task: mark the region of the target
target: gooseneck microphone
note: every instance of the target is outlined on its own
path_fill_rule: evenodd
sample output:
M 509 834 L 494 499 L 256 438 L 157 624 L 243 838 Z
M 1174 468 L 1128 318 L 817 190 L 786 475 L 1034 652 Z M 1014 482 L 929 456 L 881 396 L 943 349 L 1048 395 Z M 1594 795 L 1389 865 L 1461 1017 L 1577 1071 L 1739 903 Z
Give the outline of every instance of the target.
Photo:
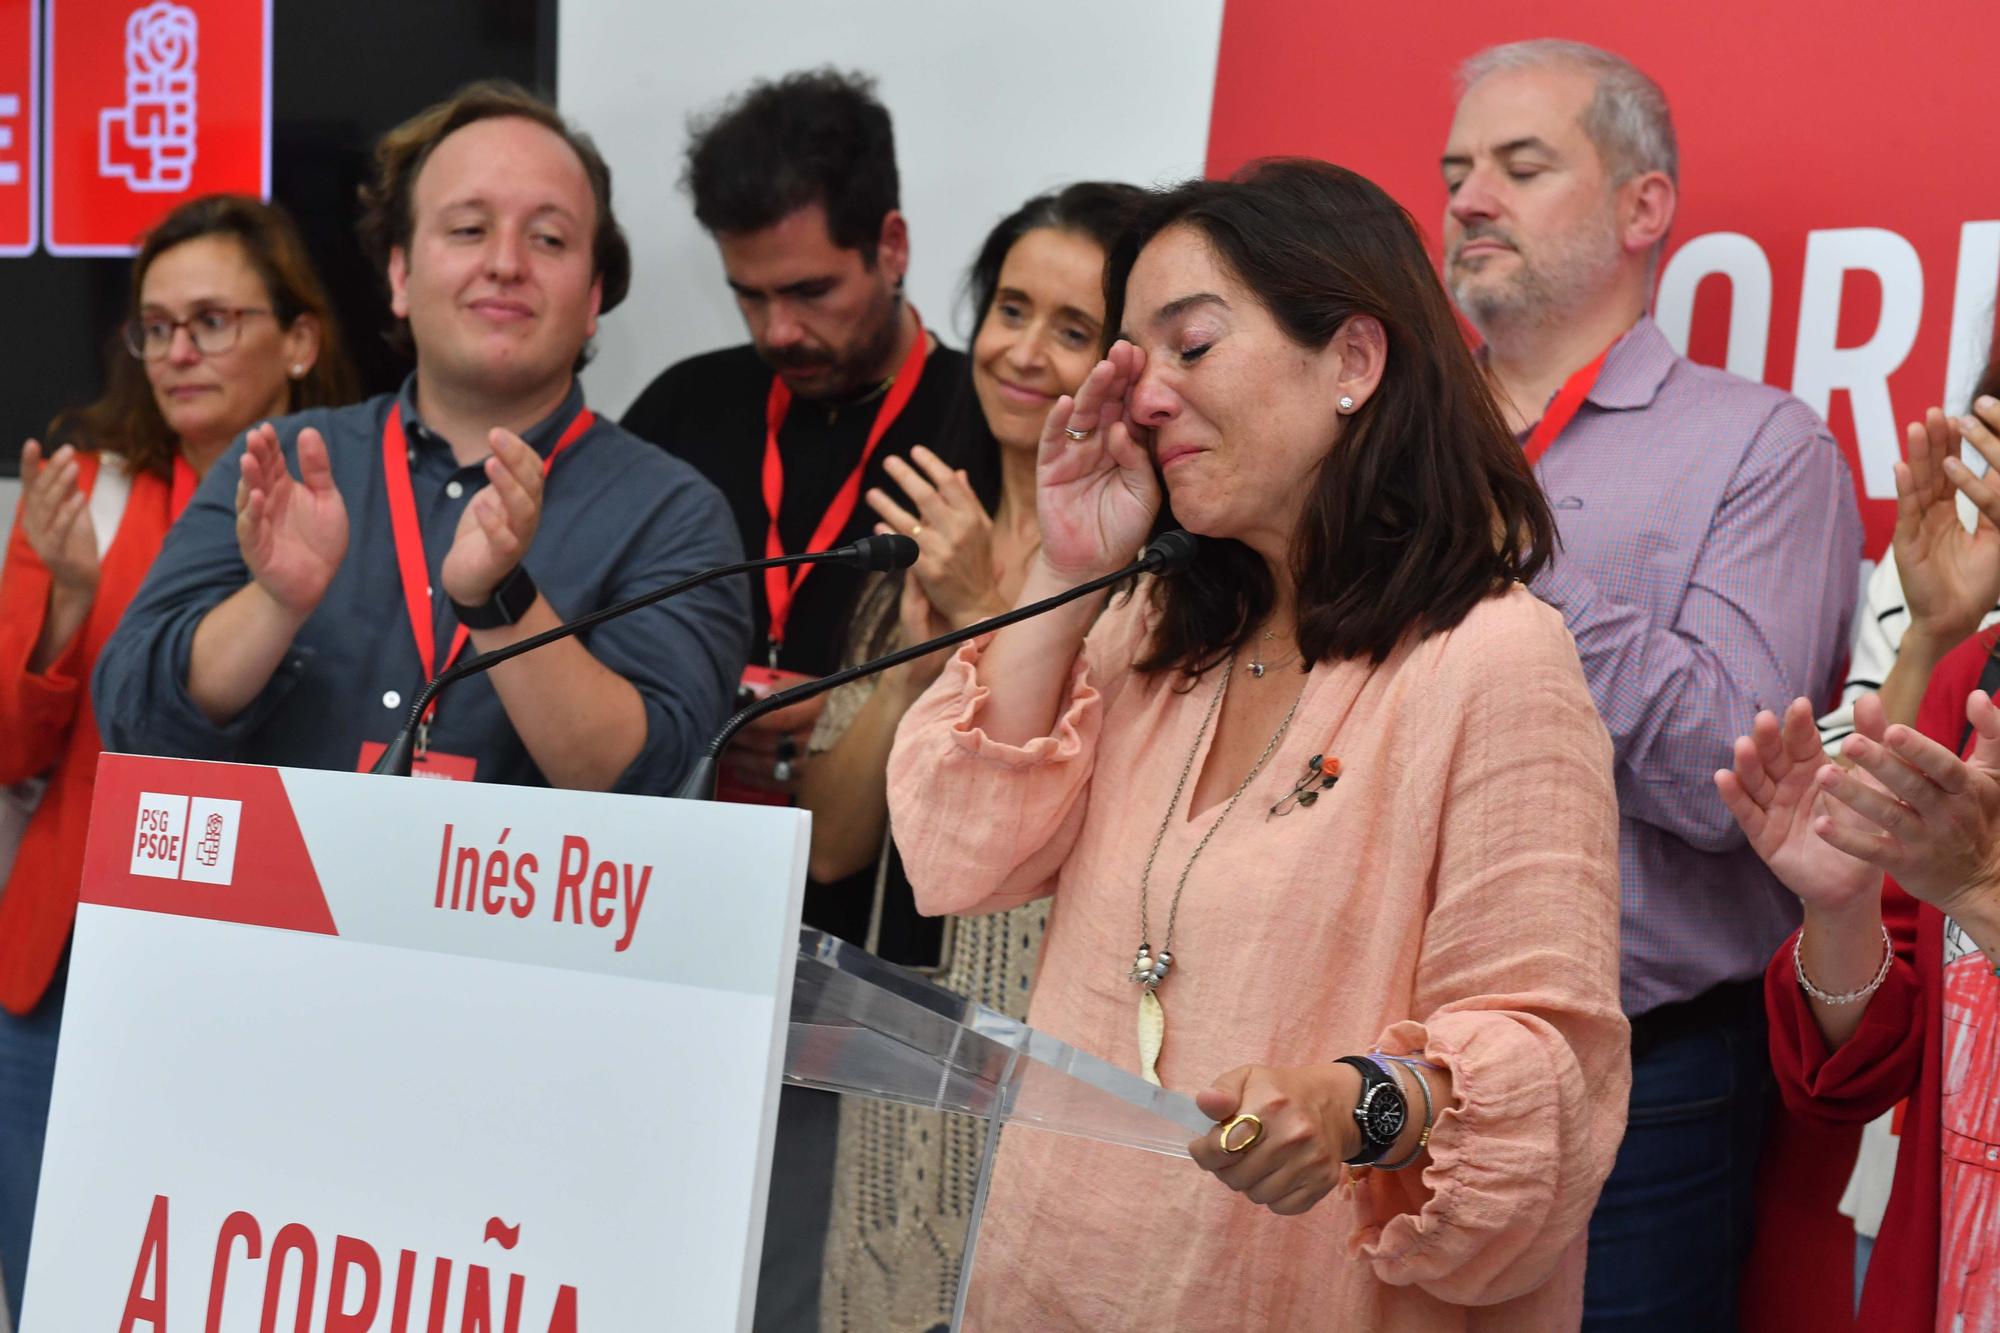
M 370 773 L 404 776 L 410 775 L 416 737 L 422 720 L 441 690 L 461 679 L 485 672 L 500 663 L 725 576 L 810 563 L 833 563 L 875 572 L 909 568 L 919 557 L 918 543 L 905 535 L 877 533 L 830 550 L 741 562 L 706 570 L 674 583 L 577 618 L 504 647 L 469 658 L 436 675 L 420 691 L 401 730 L 372 767 Z
M 702 800 L 714 798 L 720 754 L 741 729 L 759 717 L 869 675 L 877 673 L 1055 609 L 1142 573 L 1169 573 L 1185 566 L 1196 554 L 1197 537 L 1176 528 L 1154 538 L 1132 564 L 1042 600 L 860 664 L 773 693 L 742 708 L 720 730 L 673 793 L 676 798 Z

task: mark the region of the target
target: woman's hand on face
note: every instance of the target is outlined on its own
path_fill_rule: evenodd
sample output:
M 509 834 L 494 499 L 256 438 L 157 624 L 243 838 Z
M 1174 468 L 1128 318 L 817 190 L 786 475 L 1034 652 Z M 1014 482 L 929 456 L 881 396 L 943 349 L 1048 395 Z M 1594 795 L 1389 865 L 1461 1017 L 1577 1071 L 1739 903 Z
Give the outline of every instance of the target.
M 894 456 L 885 460 L 884 468 L 916 509 L 914 515 L 878 488 L 867 492 L 868 505 L 884 520 L 885 530 L 899 532 L 917 541 L 921 555 L 912 570 L 930 606 L 947 622 L 946 628 L 961 627 L 1008 610 L 1000 595 L 992 551 L 992 523 L 964 473 L 951 469 L 929 449 L 918 445 L 911 453 L 912 464 Z
M 1856 769 L 1821 771 L 1817 784 L 1850 819 L 1817 821 L 1818 832 L 1830 845 L 1889 874 L 1913 896 L 1958 919 L 2000 909 L 2000 712 L 1985 691 L 1974 691 L 1965 710 L 1977 739 L 1970 761 L 1961 761 L 1948 749 L 1906 726 L 1889 727 L 1879 740 L 1857 734 L 1842 745 Z
M 350 530 L 343 500 L 332 479 L 328 450 L 320 433 L 310 427 L 300 432 L 297 446 L 300 476 L 292 478 L 274 428 L 266 422 L 248 432 L 236 497 L 238 542 L 245 563 L 257 584 L 286 611 L 302 617 L 316 608 L 344 558 Z
M 1332 1063 L 1322 1066 L 1291 1067 L 1243 1066 L 1225 1073 L 1195 1098 L 1202 1113 L 1220 1122 L 1218 1128 L 1188 1145 L 1194 1162 L 1229 1187 L 1280 1216 L 1307 1213 L 1339 1183 L 1344 1160 L 1359 1150 L 1359 1127 L 1352 1114 L 1358 1099 L 1359 1078 L 1349 1066 Z M 1261 1134 L 1248 1149 L 1232 1153 L 1223 1148 L 1222 1136 L 1228 1121 L 1239 1113 L 1255 1114 L 1263 1124 Z M 1241 1143 L 1250 1130 L 1239 1126 L 1230 1141 Z
M 1135 558 L 1147 539 L 1162 503 L 1159 481 L 1146 449 L 1136 440 L 1125 400 L 1145 369 L 1145 354 L 1121 339 L 1092 370 L 1073 397 L 1060 397 L 1046 420 L 1039 447 L 1037 475 L 1043 562 L 1055 573 L 1075 583 L 1110 573 Z M 1069 428 L 1085 434 L 1079 441 L 1068 434 Z
M 1767 709 L 1756 716 L 1750 734 L 1735 740 L 1733 769 L 1717 771 L 1714 780 L 1722 799 L 1745 833 L 1753 849 L 1787 888 L 1808 905 L 1835 912 L 1880 891 L 1881 870 L 1819 834 L 1815 825 L 1835 818 L 1817 780 L 1822 771 L 1841 771 L 1831 765 L 1822 747 L 1810 702 L 1801 697 L 1788 706 L 1782 723 Z M 1872 693 L 1856 702 L 1856 720 L 1859 731 L 1881 736 L 1885 724 L 1880 702 Z
M 94 595 L 100 568 L 94 524 L 88 509 L 88 498 L 79 485 L 80 465 L 75 448 L 65 444 L 46 457 L 39 443 L 31 439 L 25 444 L 21 457 L 20 523 L 31 548 L 49 572 L 55 587 L 72 594 Z

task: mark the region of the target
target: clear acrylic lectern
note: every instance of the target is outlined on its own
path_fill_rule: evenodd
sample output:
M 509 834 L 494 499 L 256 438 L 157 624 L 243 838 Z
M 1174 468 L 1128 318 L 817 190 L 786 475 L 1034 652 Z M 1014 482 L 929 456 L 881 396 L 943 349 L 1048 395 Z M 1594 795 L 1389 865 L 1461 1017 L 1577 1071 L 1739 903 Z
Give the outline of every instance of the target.
M 803 1086 L 978 1117 L 989 1122 L 961 1269 L 958 1306 L 962 1316 L 986 1189 L 1003 1127 L 1033 1128 L 1184 1158 L 1188 1142 L 1214 1127 L 1188 1096 L 1172 1093 L 820 931 L 803 929 L 794 983 L 785 1080 Z

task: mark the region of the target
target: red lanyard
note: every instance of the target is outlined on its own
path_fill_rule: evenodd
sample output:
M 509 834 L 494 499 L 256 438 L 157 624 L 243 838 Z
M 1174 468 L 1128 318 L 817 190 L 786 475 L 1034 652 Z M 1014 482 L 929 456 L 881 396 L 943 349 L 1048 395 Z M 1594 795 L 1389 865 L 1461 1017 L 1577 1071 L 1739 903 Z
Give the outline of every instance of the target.
M 170 502 L 170 522 L 178 520 L 192 500 L 200 479 L 183 457 L 178 455 L 174 458 Z
M 407 443 L 398 405 L 393 405 L 382 430 L 383 459 L 395 552 L 410 624 L 426 682 L 452 663 L 469 639 L 468 629 L 458 625 L 448 652 L 441 662 L 436 660 L 435 618 L 432 609 L 430 576 L 412 486 Z M 558 457 L 595 423 L 594 412 L 584 408 L 562 434 L 544 462 L 544 477 L 548 475 Z
M 929 341 L 919 316 L 913 345 L 894 378 L 873 423 L 857 465 L 836 494 L 813 533 L 807 551 L 828 549 L 845 529 L 858 503 L 863 477 L 872 455 L 915 391 L 929 352 Z M 767 401 L 767 433 L 762 474 L 762 494 L 768 517 L 765 558 L 786 556 L 778 527 L 784 491 L 784 472 L 778 439 L 792 396 L 782 377 L 774 375 Z M 765 570 L 771 659 L 774 666 L 797 591 L 815 566 Z
M 1535 465 L 1577 413 L 1586 397 L 1593 389 L 1611 349 L 1608 345 L 1594 360 L 1570 376 L 1554 396 L 1543 416 L 1533 429 L 1525 445 L 1526 460 L 1531 467 Z

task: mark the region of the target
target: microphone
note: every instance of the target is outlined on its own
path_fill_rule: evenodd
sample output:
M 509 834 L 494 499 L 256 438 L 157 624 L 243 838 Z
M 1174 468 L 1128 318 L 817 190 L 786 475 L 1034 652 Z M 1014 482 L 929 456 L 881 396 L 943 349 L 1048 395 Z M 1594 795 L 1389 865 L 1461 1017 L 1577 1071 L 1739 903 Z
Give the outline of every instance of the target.
M 873 674 L 1044 613 L 1138 575 L 1171 573 L 1185 567 L 1195 555 L 1199 540 L 1184 530 L 1174 528 L 1155 537 L 1134 562 L 1115 572 L 1083 583 L 1056 595 L 895 652 L 771 694 L 742 708 L 724 725 L 673 793 L 677 799 L 710 800 L 715 794 L 719 756 L 736 734 L 757 718 L 862 677 Z
M 808 563 L 833 563 L 869 571 L 887 571 L 908 568 L 919 558 L 918 543 L 905 535 L 872 534 L 849 544 L 824 551 L 741 562 L 706 570 L 674 583 L 577 618 L 504 647 L 471 657 L 442 671 L 422 688 L 402 729 L 371 768 L 370 773 L 404 776 L 410 775 L 416 737 L 423 719 L 441 690 L 459 680 L 486 671 L 507 660 L 725 576 Z

